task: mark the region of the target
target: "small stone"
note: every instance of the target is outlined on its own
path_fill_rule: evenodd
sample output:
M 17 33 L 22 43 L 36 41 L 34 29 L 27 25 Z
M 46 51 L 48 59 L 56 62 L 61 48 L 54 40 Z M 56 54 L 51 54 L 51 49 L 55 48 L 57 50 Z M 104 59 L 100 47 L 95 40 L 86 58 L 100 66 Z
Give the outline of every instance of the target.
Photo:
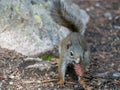
M 93 8 L 91 5 L 90 10 L 94 10 L 94 6 Z
M 104 12 L 104 17 L 109 18 L 107 19 L 112 20 L 112 14 L 110 12 L 106 12 L 105 14 Z
M 91 8 L 86 8 L 86 12 L 87 10 L 89 13 L 90 9 Z
M 120 73 L 115 73 L 114 72 L 113 77 L 117 78 L 120 77 Z
M 115 30 L 116 29 L 120 29 L 120 26 L 114 25 Z
M 78 88 L 78 85 L 74 85 L 75 88 Z
M 41 90 L 41 88 L 38 88 L 38 90 Z
M 88 12 L 95 9 L 93 8 L 95 7 L 93 7 L 86 8 L 86 12 L 87 10 Z
M 95 5 L 96 7 L 100 7 L 100 3 L 96 3 Z
M 118 70 L 120 73 L 120 66 L 119 64 Z
M 75 90 L 84 90 L 84 88 L 83 87 L 78 85 L 74 85 Z
M 51 87 L 54 87 L 54 83 L 50 82 L 52 83 L 50 83 Z
M 0 83 L 0 90 L 2 86 L 2 83 Z
M 51 76 L 55 76 L 56 75 L 55 72 L 52 71 L 48 74 Z
M 13 82 L 9 82 L 10 85 L 13 85 Z
M 116 65 L 113 63 L 110 65 L 113 67 Z
M 16 76 L 10 75 L 9 78 L 14 79 L 15 77 Z

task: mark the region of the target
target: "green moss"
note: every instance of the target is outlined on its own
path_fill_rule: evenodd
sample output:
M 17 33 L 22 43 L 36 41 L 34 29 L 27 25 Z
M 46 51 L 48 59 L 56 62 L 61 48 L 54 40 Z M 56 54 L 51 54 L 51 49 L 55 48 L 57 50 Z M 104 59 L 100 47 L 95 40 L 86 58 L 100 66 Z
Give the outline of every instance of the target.
M 6 7 L 5 5 L 4 11 L 6 11 L 12 8 L 13 7 L 12 3 L 9 3 L 9 5 L 8 3 Z
M 20 13 L 20 6 L 17 4 L 15 8 L 16 11 L 19 15 Z
M 8 9 L 12 8 L 13 4 L 12 6 L 12 3 L 9 3 L 7 7 Z
M 39 6 L 41 7 L 45 6 L 44 5 L 40 3 Z
M 52 60 L 53 58 L 53 56 L 44 56 L 46 55 L 40 57 L 44 60 Z
M 35 20 L 39 23 L 42 23 L 42 20 L 40 16 L 36 15 L 34 15 Z
M 22 0 L 22 2 L 25 2 L 25 0 Z

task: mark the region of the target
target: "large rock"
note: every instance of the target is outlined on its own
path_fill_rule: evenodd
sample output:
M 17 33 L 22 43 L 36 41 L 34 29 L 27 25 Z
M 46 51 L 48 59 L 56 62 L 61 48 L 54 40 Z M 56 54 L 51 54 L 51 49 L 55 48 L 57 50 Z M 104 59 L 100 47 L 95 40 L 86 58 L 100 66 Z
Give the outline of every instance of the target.
M 53 49 L 56 44 L 58 46 L 61 39 L 66 36 L 69 32 L 66 28 L 62 27 L 61 27 L 55 23 L 52 19 L 49 14 L 49 4 L 51 3 L 45 2 L 47 0 L 1 0 L 0 3 L 0 46 L 3 48 L 7 48 L 11 50 L 14 50 L 18 52 L 28 56 L 33 55 L 35 55 L 39 53 L 43 53 L 45 52 Z M 86 17 L 81 17 L 84 18 L 88 17 L 88 15 L 83 11 L 81 11 L 81 15 Z M 85 22 L 85 27 L 87 22 L 87 18 Z

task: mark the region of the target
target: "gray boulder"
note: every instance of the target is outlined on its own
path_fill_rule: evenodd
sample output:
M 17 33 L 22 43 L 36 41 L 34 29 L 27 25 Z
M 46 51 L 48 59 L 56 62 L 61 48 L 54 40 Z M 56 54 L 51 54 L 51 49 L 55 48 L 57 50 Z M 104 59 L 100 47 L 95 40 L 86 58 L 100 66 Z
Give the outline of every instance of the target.
M 60 41 L 63 38 L 67 35 L 68 35 L 69 31 L 67 28 L 57 25 L 52 19 L 49 14 L 49 9 L 50 1 L 44 0 L 1 0 L 0 3 L 0 47 L 5 48 L 16 51 L 23 54 L 24 55 L 31 56 L 46 52 L 54 49 L 54 46 L 58 46 Z M 81 12 L 83 23 L 86 25 L 88 21 L 89 17 L 88 16 L 85 11 L 82 10 Z M 85 18 L 84 20 L 83 19 L 84 18 Z

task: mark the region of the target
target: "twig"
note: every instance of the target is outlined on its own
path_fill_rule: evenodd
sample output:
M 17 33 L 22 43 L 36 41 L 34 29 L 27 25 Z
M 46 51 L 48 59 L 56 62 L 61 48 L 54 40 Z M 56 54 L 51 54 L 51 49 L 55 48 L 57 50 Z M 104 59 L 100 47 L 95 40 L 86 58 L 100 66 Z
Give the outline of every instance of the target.
M 23 83 L 31 84 L 32 83 L 47 83 L 57 81 L 57 79 L 49 79 L 51 80 L 47 80 L 39 81 L 41 80 L 33 81 L 23 81 Z
M 41 82 L 43 83 L 47 83 L 57 81 L 57 79 L 49 79 L 51 80 L 45 80 Z

